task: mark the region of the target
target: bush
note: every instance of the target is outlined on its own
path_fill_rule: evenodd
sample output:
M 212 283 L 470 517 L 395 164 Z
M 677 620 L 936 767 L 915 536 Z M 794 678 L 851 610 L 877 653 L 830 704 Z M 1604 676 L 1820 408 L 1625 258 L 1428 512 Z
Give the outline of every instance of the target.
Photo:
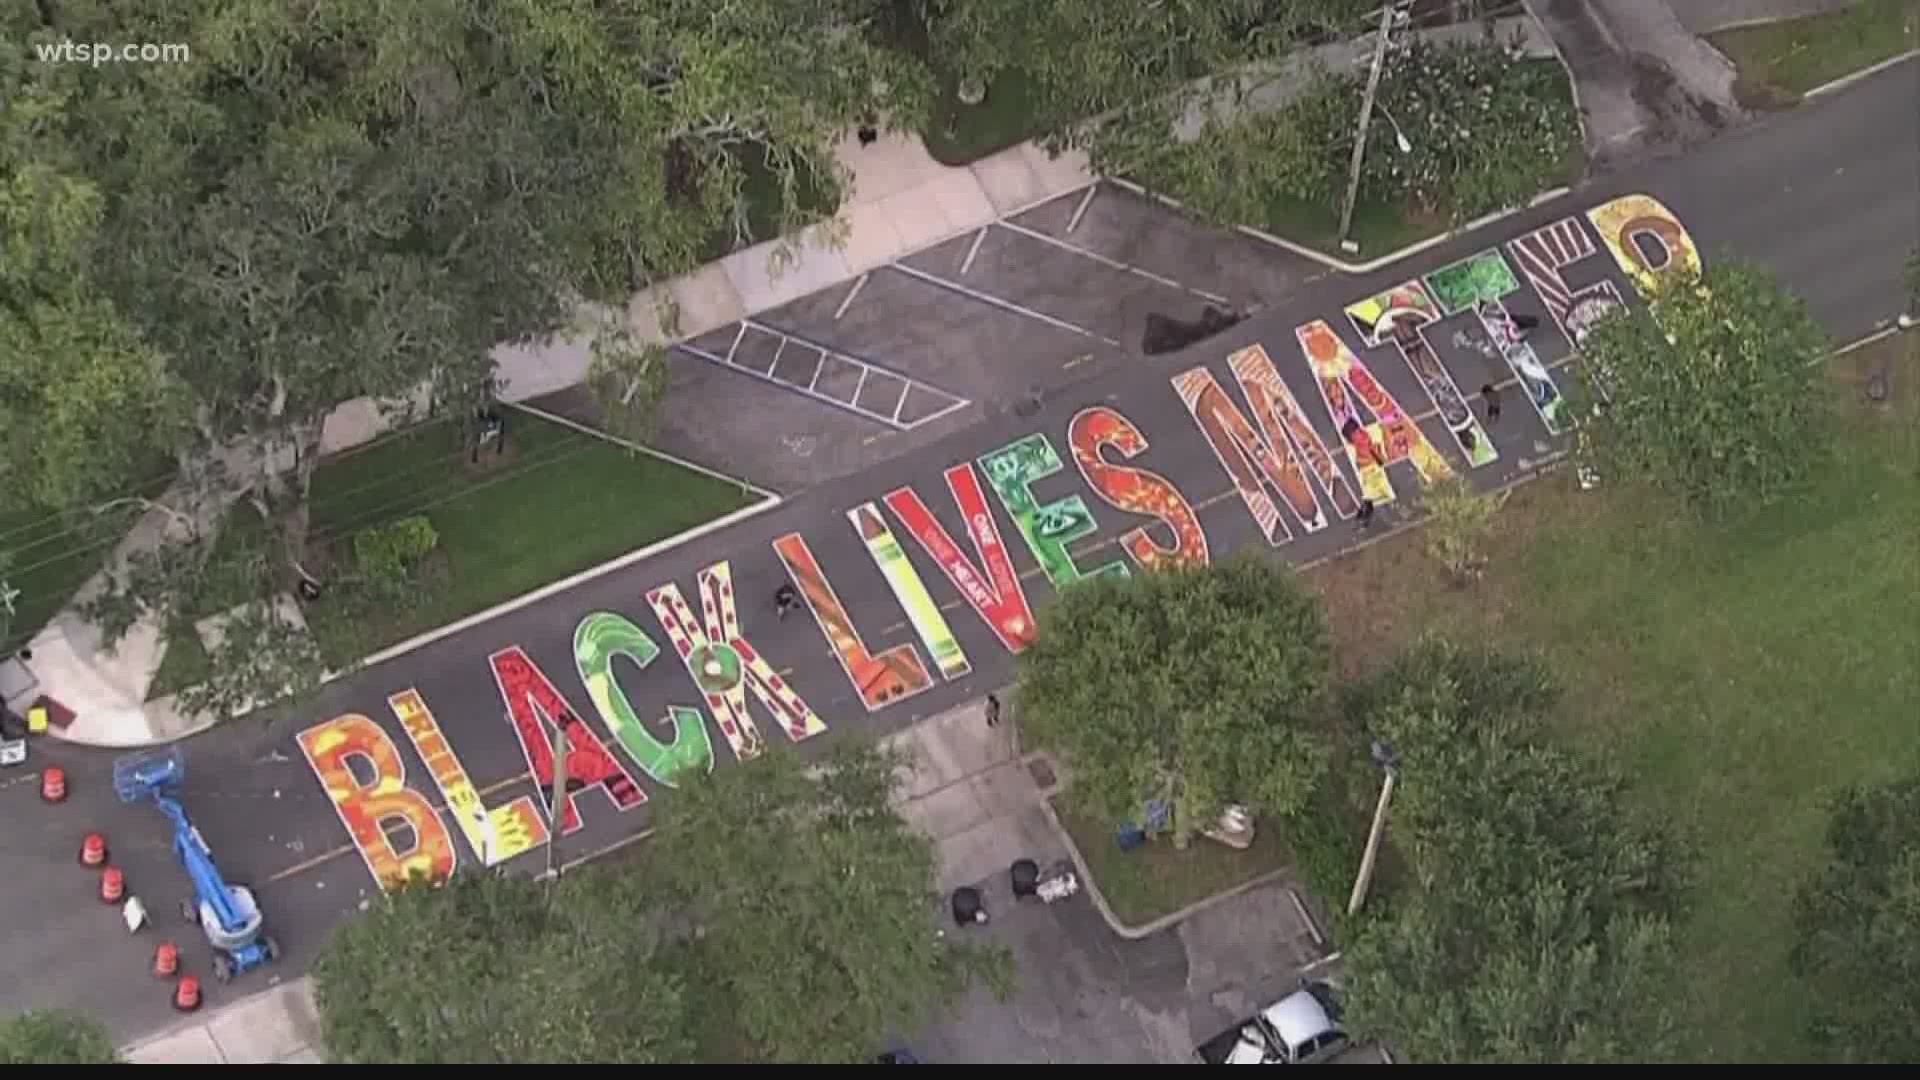
M 413 515 L 382 526 L 359 531 L 353 542 L 356 564 L 361 572 L 370 577 L 404 576 L 414 565 L 437 547 L 439 536 L 425 515 Z
M 12 1066 L 36 1064 L 122 1064 L 111 1040 L 102 1026 L 90 1017 L 63 1010 L 26 1011 L 0 1023 L 0 1063 Z
M 1485 41 L 1438 45 L 1415 39 L 1382 73 L 1357 202 L 1410 208 L 1456 223 L 1520 204 L 1557 179 L 1579 145 L 1579 125 L 1562 69 L 1553 61 L 1515 61 L 1499 46 Z M 1364 92 L 1366 71 L 1324 72 L 1283 108 L 1210 123 L 1193 142 L 1159 147 L 1145 137 L 1136 151 L 1141 182 L 1182 200 L 1199 216 L 1224 224 L 1258 223 L 1273 199 L 1284 198 L 1326 207 L 1336 216 L 1344 196 L 1358 104 Z M 1399 152 L 1396 135 L 1406 136 L 1411 152 Z

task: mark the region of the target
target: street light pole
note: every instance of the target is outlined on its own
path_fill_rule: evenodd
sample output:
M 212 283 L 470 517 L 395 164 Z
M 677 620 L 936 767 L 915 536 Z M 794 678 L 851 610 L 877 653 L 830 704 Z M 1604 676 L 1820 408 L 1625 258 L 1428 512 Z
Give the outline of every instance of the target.
M 1363 98 L 1350 164 L 1350 172 L 1346 194 L 1342 204 L 1339 237 L 1342 250 L 1353 251 L 1358 249 L 1348 238 L 1366 145 L 1367 134 L 1390 33 L 1398 7 L 1397 3 L 1383 4 L 1371 67 Z
M 1350 897 L 1348 911 L 1349 916 L 1356 915 L 1364 902 L 1374 869 L 1390 802 L 1397 780 L 1397 760 L 1391 748 L 1384 743 L 1374 742 L 1373 757 L 1384 768 L 1385 776 L 1376 807 L 1362 861 Z

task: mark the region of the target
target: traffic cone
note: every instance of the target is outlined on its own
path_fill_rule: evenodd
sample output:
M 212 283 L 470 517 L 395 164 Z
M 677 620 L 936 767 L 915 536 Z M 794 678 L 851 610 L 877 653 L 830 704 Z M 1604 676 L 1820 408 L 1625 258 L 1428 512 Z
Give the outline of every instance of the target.
M 80 864 L 89 867 L 97 867 L 104 864 L 108 856 L 104 835 L 96 832 L 85 835 L 79 857 Z
M 177 946 L 169 941 L 164 941 L 156 947 L 153 965 L 153 974 L 158 978 L 171 978 L 178 972 L 179 954 Z
M 41 795 L 43 801 L 50 803 L 61 803 L 68 797 L 64 770 L 57 766 L 50 766 L 43 772 Z
M 123 872 L 118 867 L 108 866 L 102 871 L 99 894 L 100 901 L 107 904 L 118 904 L 124 897 L 125 885 Z
M 201 997 L 198 979 L 192 976 L 183 976 L 179 980 L 172 998 L 172 1005 L 175 1010 L 183 1013 L 196 1011 L 201 1006 Z

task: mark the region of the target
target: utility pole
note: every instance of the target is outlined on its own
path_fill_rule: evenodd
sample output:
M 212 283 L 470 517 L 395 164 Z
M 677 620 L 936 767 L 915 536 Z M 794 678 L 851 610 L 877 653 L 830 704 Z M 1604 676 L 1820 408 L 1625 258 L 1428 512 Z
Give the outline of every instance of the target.
M 1346 195 L 1342 205 L 1339 238 L 1342 249 L 1350 252 L 1357 249 L 1348 238 L 1366 145 L 1367 134 L 1391 28 L 1399 7 L 1398 3 L 1389 3 L 1382 6 L 1372 63 L 1362 102 L 1350 164 L 1350 173 Z
M 1360 867 L 1350 896 L 1348 916 L 1356 915 L 1364 902 L 1370 883 L 1384 831 L 1388 808 L 1397 779 L 1397 761 L 1391 747 L 1377 741 L 1372 748 L 1373 757 L 1383 768 L 1385 776 Z
M 568 783 L 567 754 L 570 741 L 559 723 L 552 724 L 551 754 L 553 779 L 552 792 L 548 807 L 550 830 L 546 874 L 548 881 L 548 896 L 551 901 L 553 887 L 559 875 L 557 851 L 563 830 L 568 804 Z

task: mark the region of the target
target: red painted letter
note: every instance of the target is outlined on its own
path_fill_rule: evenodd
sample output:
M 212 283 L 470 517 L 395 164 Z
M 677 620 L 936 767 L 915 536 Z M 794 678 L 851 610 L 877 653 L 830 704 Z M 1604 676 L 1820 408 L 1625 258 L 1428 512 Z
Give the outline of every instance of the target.
M 1143 526 L 1122 535 L 1119 542 L 1144 569 L 1150 570 L 1173 565 L 1206 566 L 1210 560 L 1208 542 L 1198 518 L 1190 503 L 1171 482 L 1151 471 L 1107 462 L 1101 455 L 1102 447 L 1112 445 L 1129 459 L 1148 449 L 1148 441 L 1132 422 L 1111 407 L 1097 406 L 1082 410 L 1071 420 L 1068 438 L 1072 454 L 1084 479 L 1106 502 L 1122 510 L 1157 518 L 1171 530 L 1174 542 L 1170 548 L 1157 544 Z
M 585 722 L 581 720 L 547 678 L 518 645 L 493 653 L 488 659 L 514 729 L 536 782 L 548 793 L 547 811 L 550 820 L 556 793 L 552 791 L 555 775 L 549 724 L 564 734 L 569 793 L 599 785 L 618 809 L 627 810 L 646 802 L 646 796 Z M 574 833 L 581 826 L 576 799 L 569 797 L 561 825 L 562 835 Z
M 1009 651 L 1018 654 L 1034 640 L 1035 627 L 1031 610 L 986 502 L 972 463 L 961 463 L 946 470 L 945 479 L 965 521 L 976 550 L 987 569 L 985 576 L 975 568 L 912 489 L 905 486 L 888 494 L 883 501 L 934 560 Z

